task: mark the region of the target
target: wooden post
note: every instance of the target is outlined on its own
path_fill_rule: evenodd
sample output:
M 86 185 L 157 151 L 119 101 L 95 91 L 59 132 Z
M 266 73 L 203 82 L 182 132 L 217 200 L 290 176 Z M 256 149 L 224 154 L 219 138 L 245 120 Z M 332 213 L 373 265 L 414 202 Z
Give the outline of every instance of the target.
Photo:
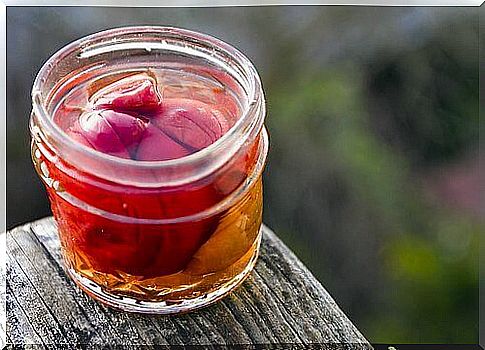
M 55 223 L 50 217 L 7 231 L 7 343 L 16 346 L 35 344 L 73 348 L 77 346 L 154 345 L 183 345 L 274 344 L 316 343 L 320 345 L 333 344 L 329 349 L 371 349 L 369 343 L 349 320 L 322 286 L 296 256 L 265 226 L 263 233 L 263 240 L 260 255 L 255 269 L 243 284 L 223 300 L 196 312 L 174 316 L 152 316 L 124 313 L 107 308 L 91 299 L 75 286 L 65 273 L 62 265 Z

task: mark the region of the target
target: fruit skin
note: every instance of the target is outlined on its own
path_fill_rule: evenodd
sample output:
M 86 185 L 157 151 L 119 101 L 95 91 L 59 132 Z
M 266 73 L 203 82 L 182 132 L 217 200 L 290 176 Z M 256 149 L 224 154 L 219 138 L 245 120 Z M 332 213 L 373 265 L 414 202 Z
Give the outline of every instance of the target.
M 68 134 L 75 140 L 81 143 L 104 153 L 124 158 L 131 158 L 131 155 L 136 149 L 146 128 L 146 124 L 140 119 L 132 115 L 111 110 L 105 110 L 101 111 L 95 111 L 83 113 L 72 127 L 68 129 Z
M 99 151 L 124 158 L 130 158 L 149 161 L 157 161 L 179 158 L 204 148 L 215 142 L 229 130 L 231 122 L 227 119 L 223 111 L 225 107 L 211 105 L 194 99 L 182 98 L 166 98 L 162 100 L 157 90 L 157 83 L 155 77 L 147 72 L 128 76 L 105 86 L 93 94 L 90 98 L 91 111 L 82 113 L 74 127 L 70 127 L 70 134 L 74 139 Z M 150 124 L 159 128 L 162 133 L 158 133 Z
M 77 134 L 77 138 L 81 137 L 88 142 L 91 147 L 103 153 L 104 153 L 123 158 L 131 158 L 129 153 L 117 134 L 112 127 L 102 115 L 101 112 L 89 112 L 81 115 L 79 118 L 78 122 L 71 131 L 72 134 Z
M 102 116 L 110 125 L 116 133 L 120 140 L 131 154 L 135 152 L 138 145 L 147 126 L 145 122 L 141 119 L 133 116 L 129 114 L 118 112 L 111 110 L 105 110 L 100 112 Z
M 155 79 L 146 74 L 140 74 L 126 77 L 106 86 L 95 93 L 90 99 L 94 109 L 112 109 L 122 111 L 150 111 L 158 109 L 161 103 L 161 98 L 157 90 Z
M 166 160 L 179 158 L 190 154 L 191 153 L 184 147 L 175 141 L 154 125 L 149 124 L 146 128 L 141 138 L 141 140 L 138 146 L 135 159 L 139 160 L 148 161 Z
M 151 122 L 161 129 L 165 133 L 181 144 L 196 151 L 206 147 L 213 143 L 222 136 L 229 128 L 228 122 L 220 111 L 212 106 L 199 101 L 180 98 L 168 98 L 163 100 L 162 106 L 159 112 L 151 117 Z

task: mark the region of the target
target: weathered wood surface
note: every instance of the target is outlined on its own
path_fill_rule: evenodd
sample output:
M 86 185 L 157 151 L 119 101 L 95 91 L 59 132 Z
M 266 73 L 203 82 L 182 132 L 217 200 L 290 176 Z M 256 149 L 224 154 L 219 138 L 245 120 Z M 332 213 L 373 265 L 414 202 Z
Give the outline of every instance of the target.
M 173 316 L 152 316 L 124 313 L 107 308 L 91 299 L 75 286 L 63 270 L 55 224 L 50 217 L 13 229 L 7 233 L 7 312 L 7 343 L 14 345 L 37 344 L 48 346 L 63 344 L 62 348 L 74 347 L 78 344 L 94 348 L 98 345 L 159 345 L 272 344 L 318 343 L 329 349 L 369 349 L 370 345 L 337 305 L 323 287 L 300 261 L 269 229 L 265 228 L 260 256 L 255 269 L 244 283 L 226 298 L 206 308 L 189 314 Z

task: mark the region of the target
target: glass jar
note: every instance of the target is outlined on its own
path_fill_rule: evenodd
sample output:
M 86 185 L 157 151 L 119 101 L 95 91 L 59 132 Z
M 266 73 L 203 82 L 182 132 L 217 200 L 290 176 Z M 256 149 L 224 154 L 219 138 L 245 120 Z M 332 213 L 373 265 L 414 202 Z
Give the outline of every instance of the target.
M 262 174 L 268 150 L 268 137 L 264 127 L 265 105 L 261 82 L 255 69 L 248 59 L 233 47 L 215 38 L 191 31 L 169 27 L 144 26 L 119 28 L 94 34 L 71 43 L 54 54 L 42 67 L 34 83 L 32 92 L 33 108 L 30 121 L 32 156 L 35 168 L 46 188 L 57 227 L 66 268 L 73 281 L 92 297 L 112 307 L 133 312 L 167 314 L 193 310 L 218 300 L 241 283 L 255 265 L 261 238 L 262 210 Z M 64 115 L 54 120 L 61 107 L 64 114 L 76 109 L 65 102 L 68 95 L 77 88 L 90 93 L 121 75 L 139 72 L 148 69 L 161 69 L 165 72 L 192 74 L 218 85 L 224 95 L 210 95 L 203 86 L 194 87 L 175 81 L 165 81 L 166 91 L 180 91 L 200 100 L 209 97 L 214 100 L 231 97 L 240 107 L 233 110 L 234 124 L 222 137 L 203 149 L 181 158 L 158 161 L 125 159 L 97 151 L 70 138 L 61 126 Z M 227 107 L 229 102 L 217 102 Z

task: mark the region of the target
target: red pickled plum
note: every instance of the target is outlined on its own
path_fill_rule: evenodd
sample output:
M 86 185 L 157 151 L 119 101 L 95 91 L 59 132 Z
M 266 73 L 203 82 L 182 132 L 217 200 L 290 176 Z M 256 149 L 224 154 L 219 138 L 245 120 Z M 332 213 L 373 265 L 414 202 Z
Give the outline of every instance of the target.
M 110 125 L 116 133 L 121 141 L 132 154 L 136 149 L 146 128 L 146 123 L 142 120 L 140 118 L 134 117 L 128 114 L 117 112 L 110 110 L 105 110 L 100 113 Z
M 223 135 L 229 128 L 229 124 L 222 113 L 217 109 L 207 104 L 194 100 L 179 98 L 171 98 L 163 100 L 161 111 L 158 115 L 152 117 L 151 121 L 161 129 L 165 133 L 178 142 L 196 151 L 208 146 L 213 143 Z
M 138 147 L 136 155 L 136 160 L 152 161 L 174 159 L 189 155 L 191 152 L 175 141 L 154 125 L 149 124 L 143 134 L 142 139 Z
M 145 129 L 146 125 L 141 119 L 125 113 L 117 112 L 110 110 L 103 110 L 84 113 L 80 116 L 75 124 L 67 130 L 68 135 L 78 142 L 95 149 L 101 152 L 124 158 L 130 158 L 130 153 L 134 153 L 139 143 Z
M 78 122 L 79 128 L 74 128 L 73 132 L 82 135 L 93 148 L 101 152 L 124 158 L 131 158 L 128 151 L 116 132 L 113 128 L 103 116 L 103 112 L 89 112 L 81 115 Z
M 131 111 L 135 110 L 142 111 L 147 111 L 154 110 L 160 107 L 161 99 L 157 91 L 155 79 L 147 74 L 141 74 L 126 77 L 106 86 L 97 92 L 91 97 L 91 101 L 95 109 L 104 109 L 108 108 L 116 110 L 127 111 Z

